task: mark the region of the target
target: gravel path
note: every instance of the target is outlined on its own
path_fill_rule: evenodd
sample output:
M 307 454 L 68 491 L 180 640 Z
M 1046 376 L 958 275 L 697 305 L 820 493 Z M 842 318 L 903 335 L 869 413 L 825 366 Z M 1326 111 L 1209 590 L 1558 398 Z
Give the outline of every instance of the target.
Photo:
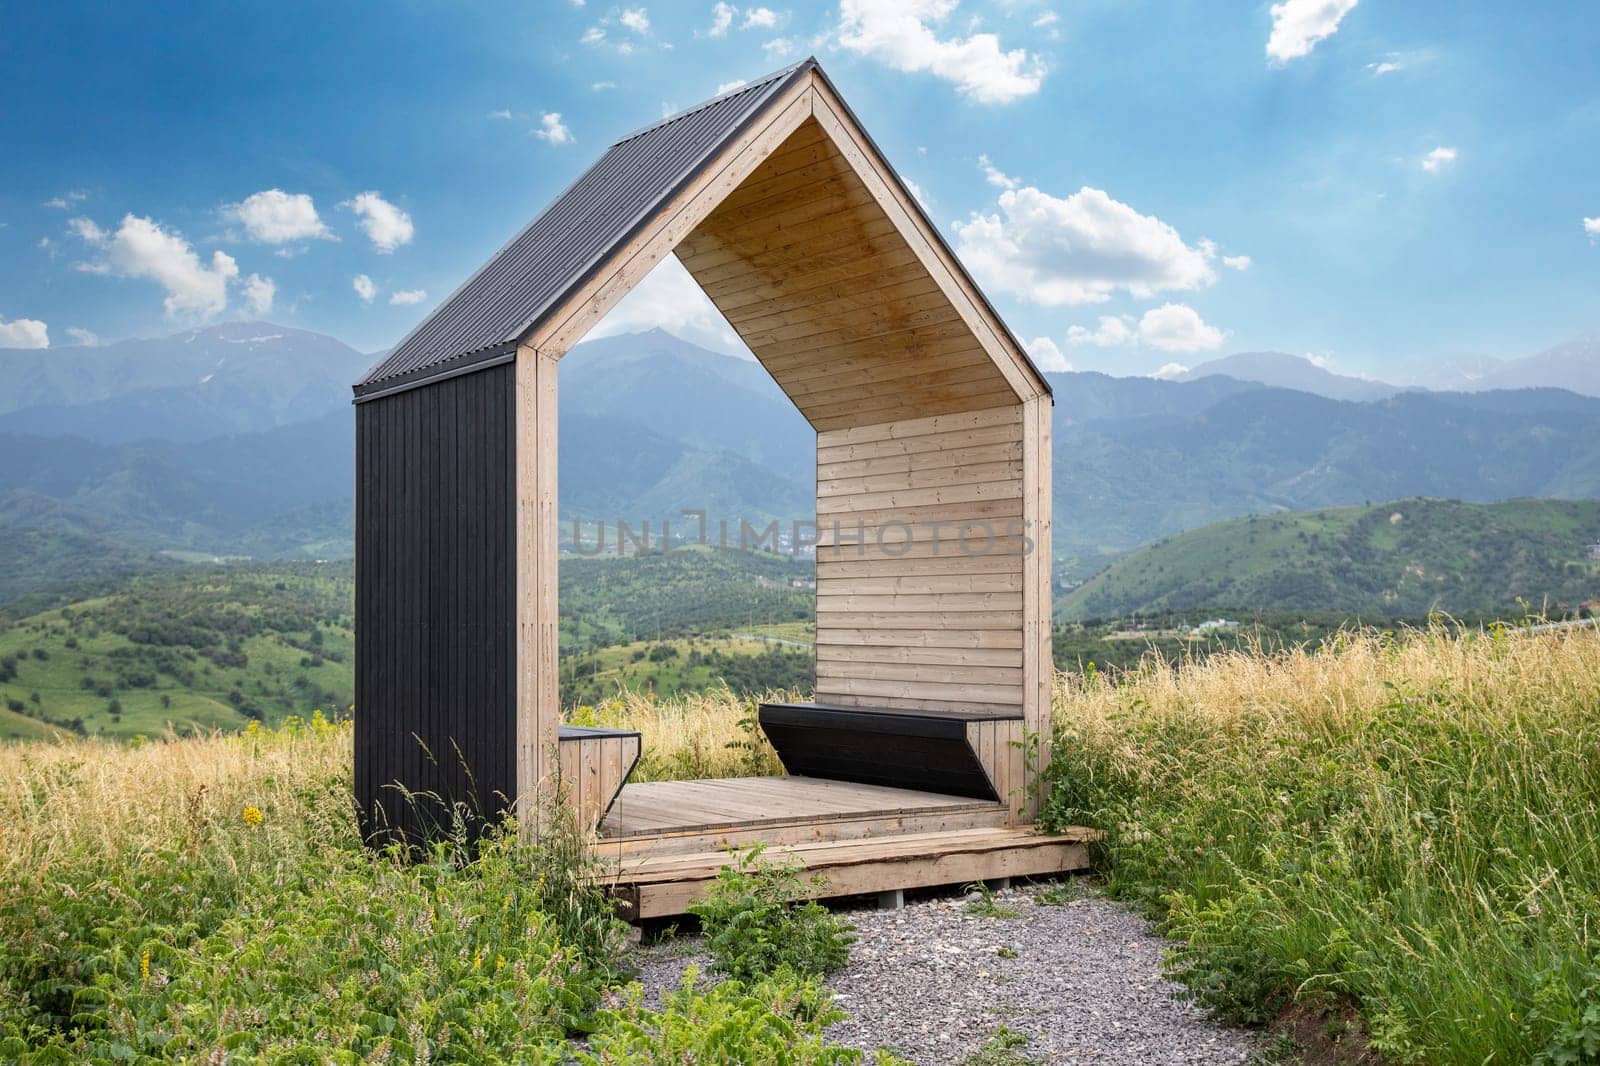
M 1115 904 L 1069 885 L 1067 894 L 1080 896 L 1055 907 L 1039 901 L 1039 886 L 997 894 L 993 902 L 1020 912 L 1016 918 L 971 915 L 967 900 L 957 895 L 910 902 L 900 911 L 856 910 L 847 915 L 858 930 L 849 967 L 828 979 L 849 1019 L 828 1030 L 833 1041 L 868 1049 L 886 1045 L 919 1065 L 959 1064 L 995 1041 L 1001 1027 L 1027 1038 L 1010 1049 L 1010 1056 L 977 1060 L 998 1063 L 1129 1063 L 1200 1064 L 1249 1062 L 1258 1047 L 1250 1034 L 1217 1024 L 1175 995 L 1176 987 L 1161 976 L 1164 943 L 1143 920 Z M 652 997 L 676 985 L 687 963 L 707 964 L 694 939 L 685 939 L 642 951 L 640 977 Z

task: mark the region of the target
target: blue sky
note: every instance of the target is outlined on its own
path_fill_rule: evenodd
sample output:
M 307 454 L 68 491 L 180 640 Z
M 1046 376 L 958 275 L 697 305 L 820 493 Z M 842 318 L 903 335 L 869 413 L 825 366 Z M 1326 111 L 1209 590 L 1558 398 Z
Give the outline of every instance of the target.
M 1035 356 L 1048 364 L 1138 374 L 1265 347 L 1314 355 L 1339 371 L 1408 381 L 1460 356 L 1519 356 L 1600 326 L 1600 4 L 1513 5 L 1374 0 L 1285 0 L 1281 3 L 844 0 L 840 4 L 550 3 L 208 4 L 169 8 L 111 3 L 0 4 L 0 344 L 70 345 L 251 316 L 328 332 L 366 350 L 392 344 L 618 136 L 735 83 L 814 53 Z M 717 320 L 664 272 L 620 312 L 610 329 L 660 323 L 715 343 Z

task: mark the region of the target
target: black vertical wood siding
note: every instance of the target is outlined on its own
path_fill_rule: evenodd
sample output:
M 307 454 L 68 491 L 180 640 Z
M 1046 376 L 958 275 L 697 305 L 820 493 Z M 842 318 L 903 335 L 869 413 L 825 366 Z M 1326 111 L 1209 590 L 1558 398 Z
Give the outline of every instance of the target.
M 454 804 L 480 817 L 495 817 L 505 806 L 515 787 L 515 453 L 514 365 L 506 364 L 359 404 L 356 409 L 356 641 L 355 792 L 365 832 L 376 844 L 402 836 L 414 841 L 449 829 Z

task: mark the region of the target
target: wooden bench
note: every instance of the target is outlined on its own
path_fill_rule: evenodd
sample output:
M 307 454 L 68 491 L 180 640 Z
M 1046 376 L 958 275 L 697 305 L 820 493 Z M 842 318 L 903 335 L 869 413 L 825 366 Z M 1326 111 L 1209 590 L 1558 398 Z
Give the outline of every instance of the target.
M 607 814 L 639 759 L 641 750 L 641 735 L 636 731 L 573 726 L 562 724 L 558 731 L 559 763 L 558 787 L 563 799 L 575 808 L 581 827 L 586 831 L 596 828 Z
M 909 710 L 835 706 L 815 703 L 762 703 L 757 718 L 788 773 L 799 776 L 915 790 L 1009 803 L 1010 793 L 1022 784 L 1022 712 Z

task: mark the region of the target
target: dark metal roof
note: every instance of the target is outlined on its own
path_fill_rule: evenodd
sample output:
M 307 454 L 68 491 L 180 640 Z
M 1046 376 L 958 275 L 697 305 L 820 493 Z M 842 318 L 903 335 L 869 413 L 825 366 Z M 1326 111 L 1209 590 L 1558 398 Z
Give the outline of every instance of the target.
M 728 141 L 743 131 L 769 101 L 817 64 L 810 58 L 622 138 L 363 377 L 355 387 L 356 401 L 514 358 L 516 344 L 577 284 L 700 171 Z
M 813 57 L 622 137 L 551 204 L 373 367 L 354 387 L 356 403 L 514 359 L 517 344 L 572 290 L 694 178 L 730 140 L 742 133 L 771 102 L 812 70 L 827 84 L 916 211 L 922 208 Z M 1026 361 L 1047 396 L 1051 386 L 977 284 L 971 286 L 997 326 Z M 960 262 L 936 225 L 928 220 L 928 228 L 953 262 Z

